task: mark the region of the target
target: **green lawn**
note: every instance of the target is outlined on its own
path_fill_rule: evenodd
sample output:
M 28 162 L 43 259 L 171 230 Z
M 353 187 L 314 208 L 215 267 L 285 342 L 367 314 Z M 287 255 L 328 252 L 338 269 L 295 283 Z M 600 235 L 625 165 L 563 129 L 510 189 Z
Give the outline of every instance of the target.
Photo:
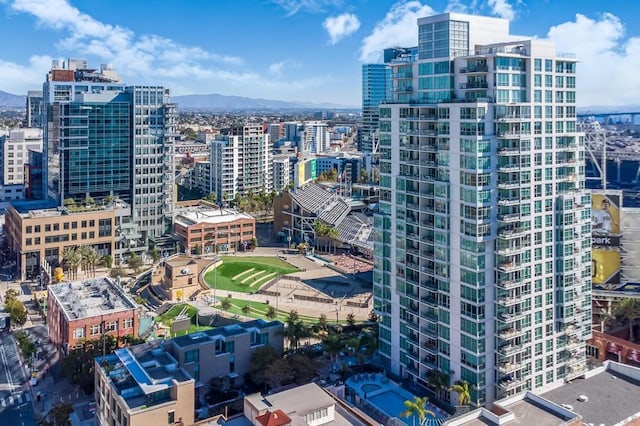
M 266 316 L 269 306 L 274 306 L 265 303 L 233 298 L 230 298 L 231 306 L 226 312 L 252 318 L 262 318 L 266 320 L 270 320 Z M 300 319 L 305 323 L 310 324 L 318 323 L 319 317 L 315 317 L 302 315 L 299 315 Z M 277 316 L 275 319 L 285 322 L 290 312 L 279 309 L 277 312 Z M 332 322 L 331 316 L 335 317 L 335 310 L 326 314 L 328 323 L 335 323 L 335 318 Z M 248 304 L 251 306 L 251 311 L 247 314 L 243 313 L 242 308 Z M 342 319 L 338 322 L 341 324 L 346 324 L 346 319 Z M 221 309 L 220 302 L 215 306 L 219 309 Z
M 299 271 L 299 269 L 284 261 L 276 257 L 252 257 L 222 256 L 223 263 L 215 269 L 209 272 L 205 276 L 205 280 L 210 287 L 215 287 L 219 290 L 228 290 L 247 293 L 251 292 L 255 292 L 264 284 L 277 276 Z M 242 273 L 253 268 L 253 271 L 243 274 Z M 240 274 L 242 274 L 236 280 L 232 279 Z M 243 284 L 242 280 L 246 280 Z
M 185 305 L 188 306 L 187 310 L 185 314 L 191 318 L 191 323 L 190 327 L 188 331 L 174 333 L 176 334 L 171 336 L 173 337 L 178 336 L 190 333 L 193 333 L 199 330 L 204 330 L 212 328 L 210 327 L 201 325 L 197 326 L 195 317 L 197 310 L 193 307 L 189 305 L 183 304 L 177 304 L 172 307 L 165 313 L 156 317 L 156 322 L 168 327 L 170 327 L 170 323 L 173 318 L 180 314 L 183 309 Z

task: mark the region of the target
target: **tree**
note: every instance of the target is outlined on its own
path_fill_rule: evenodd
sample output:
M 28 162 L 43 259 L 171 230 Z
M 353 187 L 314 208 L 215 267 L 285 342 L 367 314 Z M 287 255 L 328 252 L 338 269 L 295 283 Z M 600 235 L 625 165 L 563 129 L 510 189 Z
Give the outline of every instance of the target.
M 132 269 L 133 269 L 137 272 L 142 265 L 142 259 L 134 252 L 132 252 L 128 260 L 127 261 L 128 266 Z
M 317 325 L 318 325 L 318 329 L 324 332 L 326 332 L 328 329 L 328 322 L 327 315 L 323 313 L 322 313 L 319 318 Z
M 465 406 L 469 405 L 471 401 L 469 386 L 468 382 L 464 380 L 459 380 L 461 381 L 456 381 L 450 390 L 458 394 L 458 405 Z
M 98 254 L 96 250 L 93 246 L 86 245 L 79 248 L 83 269 L 86 274 L 90 274 L 91 276 L 95 276 L 96 271 L 96 267 L 102 262 L 103 258 Z
M 375 310 L 372 309 L 369 314 L 368 319 L 369 322 L 372 322 L 377 323 L 379 319 L 379 317 L 376 313 Z
M 251 305 L 247 303 L 242 307 L 242 311 L 245 316 L 249 316 L 249 315 L 251 311 Z
M 71 413 L 74 411 L 72 404 L 68 403 L 60 402 L 53 406 L 49 411 L 45 417 L 41 417 L 38 421 L 38 425 L 43 426 L 71 426 L 72 424 L 70 418 Z
M 92 393 L 94 389 L 95 365 L 95 358 L 104 354 L 111 354 L 117 347 L 118 342 L 115 336 L 107 334 L 103 334 L 100 338 L 93 340 L 85 340 L 80 347 L 70 350 L 69 355 L 62 360 L 61 367 L 62 374 L 71 384 L 75 384 L 80 386 L 86 394 Z
M 151 251 L 151 255 L 154 263 L 158 262 L 160 258 L 159 248 L 158 250 L 157 246 L 154 246 Z
M 253 248 L 254 249 L 258 247 L 258 239 L 254 236 L 251 241 L 251 244 Z
M 258 348 L 251 354 L 248 373 L 252 382 L 258 386 L 262 386 L 265 385 L 267 377 L 267 368 L 276 361 L 279 357 L 272 346 L 267 345 Z
M 111 255 L 105 255 L 102 259 L 102 263 L 109 269 L 111 269 L 113 265 L 113 259 Z
M 633 342 L 635 341 L 634 330 L 635 320 L 640 318 L 640 300 L 631 298 L 625 298 L 619 302 L 614 311 L 616 316 L 620 318 L 629 322 L 629 341 Z
M 442 392 L 449 389 L 450 377 L 445 373 L 441 371 L 436 370 L 429 376 L 427 381 L 430 387 L 434 389 L 438 397 L 442 398 Z
M 225 311 L 229 310 L 232 304 L 231 303 L 230 298 L 225 298 L 220 302 L 221 308 Z
M 95 200 L 89 195 L 87 195 L 84 199 L 84 205 L 87 206 L 91 206 L 95 205 Z
M 277 313 L 276 309 L 272 306 L 269 306 L 266 313 L 266 317 L 272 320 L 276 318 L 277 317 Z
M 344 346 L 343 342 L 339 335 L 335 334 L 331 334 L 324 339 L 323 340 L 323 345 L 329 356 L 333 359 L 335 355 L 335 361 L 338 362 L 339 360 L 339 355 L 342 350 Z
M 28 317 L 28 313 L 26 308 L 22 302 L 17 299 L 17 293 L 12 288 L 6 292 L 5 296 L 5 300 L 4 307 L 6 312 L 9 313 L 11 323 L 20 327 L 24 325 Z
M 408 400 L 404 401 L 405 410 L 400 413 L 400 416 L 405 417 L 413 417 L 413 423 L 415 426 L 416 415 L 421 423 L 418 424 L 422 425 L 428 417 L 426 416 L 436 417 L 434 412 L 427 409 L 425 407 L 428 401 L 428 397 L 419 397 L 415 396 L 413 400 Z
M 356 324 L 355 315 L 352 313 L 347 314 L 346 320 L 348 325 L 348 326 L 352 327 Z
M 364 183 L 367 182 L 368 178 L 368 174 L 365 168 L 361 168 L 360 172 L 359 181 L 360 183 Z
M 317 376 L 317 367 L 313 360 L 307 355 L 302 354 L 298 353 L 291 356 L 287 358 L 294 375 L 294 380 L 299 384 L 303 384 L 311 382 L 313 378 Z
M 64 206 L 70 208 L 76 207 L 77 204 L 73 198 L 65 198 L 63 202 Z
M 76 248 L 72 247 L 65 247 L 63 251 L 63 264 L 66 266 L 69 277 L 74 280 L 77 279 L 77 272 L 82 263 L 82 260 L 79 252 Z
M 300 318 L 298 313 L 296 310 L 292 310 L 289 314 L 285 322 L 285 328 L 284 333 L 285 337 L 289 342 L 289 348 L 294 350 L 299 347 L 299 343 L 301 339 L 308 336 L 309 332 L 306 326 Z
M 189 127 L 188 127 L 184 129 L 182 133 L 185 139 L 185 140 L 189 140 L 193 141 L 197 139 L 197 132 L 193 129 Z
M 204 199 L 204 200 L 212 203 L 215 204 L 217 200 L 217 194 L 214 192 L 210 192 Z
M 335 241 L 339 239 L 340 235 L 339 231 L 334 227 L 329 227 L 328 231 L 326 236 L 329 240 L 331 247 L 335 254 Z
M 295 379 L 295 374 L 287 359 L 281 358 L 273 362 L 266 370 L 266 384 L 272 389 L 278 388 L 284 385 L 291 383 Z

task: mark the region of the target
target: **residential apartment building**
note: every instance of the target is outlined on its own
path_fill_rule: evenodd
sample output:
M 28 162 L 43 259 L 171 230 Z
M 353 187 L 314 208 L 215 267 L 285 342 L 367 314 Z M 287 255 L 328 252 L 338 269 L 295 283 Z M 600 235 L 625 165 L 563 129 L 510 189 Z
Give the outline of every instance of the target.
M 38 128 L 22 128 L 9 131 L 9 135 L 0 136 L 0 156 L 2 159 L 0 166 L 0 171 L 3 185 L 23 185 L 25 180 L 25 165 L 29 160 L 29 151 L 42 152 L 42 130 Z
M 65 248 L 86 245 L 93 246 L 101 256 L 115 256 L 117 245 L 116 228 L 130 212 L 129 206 L 124 203 L 116 202 L 106 206 L 67 208 L 62 207 L 56 208 L 34 209 L 32 203 L 24 202 L 10 205 L 5 216 L 4 232 L 11 255 L 15 257 L 21 279 L 33 279 L 39 275 L 45 259 L 51 267 L 59 266 Z
M 110 66 L 104 64 L 99 70 L 89 69 L 86 60 L 70 59 L 66 64 L 55 61 L 43 86 L 44 113 L 47 120 L 44 135 L 45 164 L 43 169 L 44 181 L 48 181 L 48 195 L 59 203 L 66 199 L 83 200 L 87 195 L 99 199 L 109 196 L 116 196 L 131 204 L 133 220 L 144 243 L 170 232 L 174 191 L 174 172 L 173 149 L 176 136 L 176 113 L 174 104 L 169 103 L 169 90 L 158 86 L 128 86 L 120 82 L 120 78 Z
M 465 380 L 470 384 L 472 404 L 480 405 L 526 390 L 539 391 L 578 376 L 585 368 L 585 341 L 591 337 L 591 265 L 590 198 L 584 189 L 584 140 L 576 130 L 576 57 L 558 52 L 551 41 L 510 36 L 508 20 L 448 13 L 419 19 L 419 60 L 409 64 L 392 64 L 394 102 L 380 106 L 380 212 L 375 218 L 374 302 L 380 317 L 380 354 L 390 371 L 426 385 L 435 374 L 444 375 L 448 381 Z
M 304 123 L 304 128 L 302 142 L 302 152 L 306 154 L 319 154 L 328 151 L 331 141 L 327 123 L 320 121 L 308 121 Z
M 174 231 L 182 252 L 197 254 L 205 254 L 230 251 L 248 247 L 255 236 L 255 218 L 248 214 L 226 209 L 219 209 L 208 203 L 202 201 L 201 204 L 177 207 L 174 222 Z
M 283 324 L 277 321 L 267 322 L 261 319 L 190 334 L 165 341 L 157 340 L 140 345 L 116 350 L 114 354 L 96 358 L 96 379 L 95 392 L 97 425 L 144 426 L 151 424 L 194 425 L 196 418 L 196 401 L 206 393 L 211 379 L 226 376 L 234 383 L 241 384 L 244 374 L 248 372 L 250 358 L 255 349 L 270 344 L 280 355 L 283 350 Z
M 139 324 L 138 306 L 118 283 L 106 277 L 102 277 L 76 282 L 66 282 L 47 286 L 47 325 L 49 338 L 56 347 L 67 354 L 73 349 L 82 345 L 85 340 L 98 340 L 104 335 L 112 335 L 118 339 L 128 335 L 137 336 Z
M 291 163 L 290 156 L 286 154 L 281 154 L 273 156 L 273 190 L 277 192 L 281 192 L 289 188 L 291 180 Z
M 209 175 L 211 179 L 208 192 L 215 192 L 219 201 L 232 201 L 237 195 L 246 196 L 249 192 L 258 193 L 264 191 L 269 192 L 273 190 L 273 166 L 272 149 L 273 145 L 270 140 L 269 135 L 264 133 L 260 125 L 248 124 L 232 130 L 231 134 L 225 135 L 218 135 L 210 144 L 210 171 Z

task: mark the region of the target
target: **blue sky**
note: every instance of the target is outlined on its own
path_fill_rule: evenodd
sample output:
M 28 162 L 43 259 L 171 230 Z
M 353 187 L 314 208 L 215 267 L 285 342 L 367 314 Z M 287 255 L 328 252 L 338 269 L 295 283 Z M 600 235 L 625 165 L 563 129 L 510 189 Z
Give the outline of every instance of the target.
M 127 83 L 162 84 L 171 88 L 173 94 L 215 93 L 276 99 L 334 103 L 359 107 L 361 100 L 361 63 L 379 61 L 382 48 L 396 45 L 405 46 L 417 44 L 416 18 L 446 11 L 455 11 L 505 17 L 511 20 L 511 33 L 556 40 L 560 51 L 577 53 L 580 63 L 578 69 L 579 105 L 640 105 L 640 79 L 636 77 L 640 66 L 640 1 L 550 0 L 413 0 L 396 2 L 377 0 L 132 0 L 0 0 L 0 37 L 3 41 L 0 56 L 0 90 L 18 94 L 40 87 L 53 58 L 87 58 L 92 66 L 110 62 Z

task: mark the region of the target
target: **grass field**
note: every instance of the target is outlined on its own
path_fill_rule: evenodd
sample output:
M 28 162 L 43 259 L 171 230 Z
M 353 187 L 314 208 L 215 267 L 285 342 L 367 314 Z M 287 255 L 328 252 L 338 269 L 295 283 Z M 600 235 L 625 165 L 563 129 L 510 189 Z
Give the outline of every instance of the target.
M 278 275 L 282 275 L 298 271 L 299 269 L 276 257 L 250 257 L 224 256 L 222 259 L 223 263 L 215 269 L 208 272 L 205 276 L 205 280 L 210 287 L 215 287 L 219 290 L 228 290 L 247 293 L 255 292 L 264 284 Z
M 193 307 L 189 305 L 183 304 L 177 304 L 172 307 L 165 313 L 156 317 L 156 322 L 164 325 L 165 326 L 170 327 L 171 321 L 174 318 L 182 311 L 185 306 L 188 306 L 187 310 L 185 314 L 191 318 L 191 323 L 190 327 L 188 331 L 180 332 L 176 333 L 173 337 L 195 332 L 199 330 L 204 330 L 212 328 L 210 327 L 201 325 L 197 327 L 195 317 L 197 310 Z
M 231 306 L 226 312 L 248 317 L 253 318 L 262 318 L 268 321 L 269 320 L 266 316 L 269 306 L 274 306 L 264 303 L 234 298 L 230 298 Z M 319 317 L 315 317 L 303 315 L 299 315 L 300 319 L 305 323 L 310 324 L 318 323 Z M 284 322 L 287 318 L 290 312 L 282 310 L 278 310 L 276 319 Z M 247 314 L 243 313 L 242 308 L 248 304 L 250 305 L 251 309 Z M 331 312 L 327 313 L 328 323 L 334 323 L 336 322 L 331 320 L 331 317 L 336 315 Z M 346 324 L 346 320 L 340 320 L 339 324 Z M 219 302 L 216 306 L 219 309 L 221 309 Z

